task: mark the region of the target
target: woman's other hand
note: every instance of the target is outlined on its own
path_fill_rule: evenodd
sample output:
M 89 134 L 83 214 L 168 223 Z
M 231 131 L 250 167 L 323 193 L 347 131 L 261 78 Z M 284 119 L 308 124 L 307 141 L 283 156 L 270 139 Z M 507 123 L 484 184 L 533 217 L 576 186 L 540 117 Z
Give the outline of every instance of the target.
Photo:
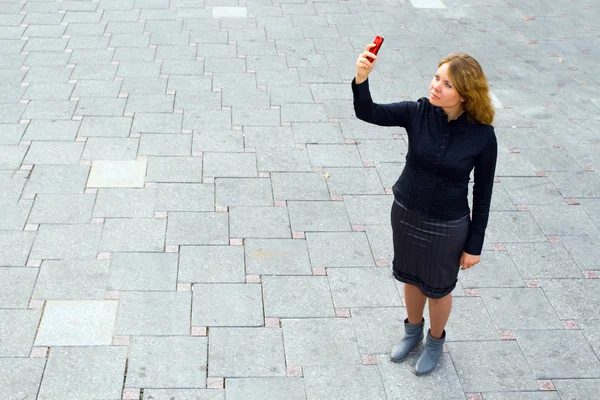
M 463 251 L 460 261 L 461 270 L 465 270 L 470 268 L 472 267 L 480 262 L 480 256 L 478 255 L 472 255 L 467 253 Z
M 366 80 L 369 74 L 373 69 L 375 65 L 377 56 L 369 51 L 376 46 L 373 42 L 372 44 L 367 45 L 364 52 L 360 54 L 357 60 L 356 67 L 356 79 L 355 77 L 356 84 L 360 84 Z M 367 57 L 373 58 L 373 62 L 370 62 Z

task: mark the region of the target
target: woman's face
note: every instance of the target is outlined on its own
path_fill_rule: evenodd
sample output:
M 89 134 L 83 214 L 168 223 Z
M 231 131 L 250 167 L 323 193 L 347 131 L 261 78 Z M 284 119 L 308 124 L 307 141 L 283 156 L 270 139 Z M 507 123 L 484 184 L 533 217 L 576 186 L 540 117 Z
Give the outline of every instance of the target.
M 463 100 L 455 88 L 448 75 L 448 64 L 446 63 L 441 66 L 438 69 L 430 84 L 430 94 L 429 101 L 434 105 L 446 109 L 450 109 L 460 105 Z

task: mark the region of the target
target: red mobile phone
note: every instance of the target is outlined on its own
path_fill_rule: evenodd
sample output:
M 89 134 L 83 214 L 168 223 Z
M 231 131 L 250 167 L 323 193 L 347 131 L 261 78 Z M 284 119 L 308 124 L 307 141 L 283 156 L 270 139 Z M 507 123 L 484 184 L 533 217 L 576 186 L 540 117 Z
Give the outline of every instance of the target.
M 376 46 L 369 51 L 377 56 L 377 54 L 381 46 L 384 41 L 384 38 L 381 36 L 376 36 L 376 37 L 373 42 Z M 368 62 L 373 62 L 373 60 L 370 56 L 366 58 L 370 61 Z

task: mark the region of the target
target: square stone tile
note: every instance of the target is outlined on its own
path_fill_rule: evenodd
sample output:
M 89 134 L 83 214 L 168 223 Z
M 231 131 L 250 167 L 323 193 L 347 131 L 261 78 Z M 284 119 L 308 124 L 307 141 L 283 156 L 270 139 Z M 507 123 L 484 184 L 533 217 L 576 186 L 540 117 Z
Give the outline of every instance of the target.
M 184 400 L 225 400 L 225 389 L 144 389 L 144 396 L 149 399 L 158 400 L 171 400 L 174 398 Z
M 6 268 L 0 268 L 0 309 L 13 308 L 27 308 L 31 294 L 37 278 L 38 272 L 36 269 L 28 268 Z
M 376 169 L 360 167 L 361 168 L 325 168 L 324 172 L 329 175 L 327 179 L 327 184 L 331 193 L 340 195 L 359 194 L 385 194 L 384 189 L 381 183 Z
M 232 378 L 226 380 L 226 392 L 228 400 L 260 400 L 264 399 L 275 400 L 306 400 L 306 393 L 303 379 L 294 377 L 274 377 L 270 378 Z
M 110 268 L 110 276 L 108 282 L 108 290 L 115 291 L 138 290 L 155 291 L 172 291 L 176 289 L 177 282 L 178 260 L 178 253 L 113 253 Z
M 86 187 L 130 187 L 141 188 L 144 186 L 146 173 L 147 161 L 144 160 L 140 161 L 93 161 L 88 182 Z
M 514 204 L 521 204 L 530 205 L 535 204 L 550 205 L 559 203 L 563 201 L 563 197 L 553 182 L 547 177 L 502 177 L 501 184 L 506 190 Z
M 108 280 L 110 262 L 106 260 L 44 260 L 40 268 L 39 273 L 31 299 L 44 300 L 100 300 L 104 299 Z
M 155 112 L 147 113 L 136 112 L 133 120 L 133 124 L 131 128 L 132 132 L 147 133 L 152 133 L 175 134 L 181 133 L 182 125 L 182 120 L 183 118 L 181 114 L 167 113 L 159 113 Z
M 517 242 L 547 242 L 544 233 L 540 228 L 538 224 L 530 212 L 524 211 L 505 212 L 491 211 L 490 213 L 486 235 L 492 243 Z
M 28 150 L 27 146 L 11 145 L 2 145 L 0 148 L 0 156 L 2 157 L 2 161 L 0 161 L 0 169 L 10 169 L 14 170 L 19 169 L 20 165 L 24 163 L 23 159 L 24 159 Z
M 84 147 L 84 143 L 72 142 L 50 142 L 34 141 L 29 147 L 29 149 L 23 161 L 24 164 L 31 164 L 62 165 L 77 165 L 81 157 Z
M 290 224 L 287 209 L 283 207 L 232 207 L 230 210 L 230 236 L 233 238 L 291 238 Z
M 501 330 L 520 329 L 560 329 L 562 324 L 542 290 L 538 288 L 486 288 L 480 290 L 481 296 L 497 328 Z
M 190 328 L 191 298 L 191 292 L 135 292 L 125 291 L 120 294 L 119 303 L 119 310 L 116 328 L 114 332 L 116 336 L 127 336 L 150 335 L 154 336 L 183 335 L 189 335 Z
M 0 266 L 25 266 L 36 234 L 35 232 L 22 232 L 10 231 L 4 232 L 0 231 L 0 242 L 2 245 L 0 248 Z
M 330 231 L 351 231 L 350 223 L 344 202 L 336 201 L 289 201 L 288 206 L 292 230 L 293 232 L 322 231 Z
M 283 333 L 285 340 L 285 354 L 287 365 L 306 367 L 310 366 L 345 365 L 361 365 L 361 359 L 357 341 L 352 323 L 349 319 L 283 319 L 282 323 Z
M 324 177 L 324 173 L 315 172 L 273 172 L 271 175 L 272 188 L 275 201 L 306 200 L 330 200 L 330 194 Z
M 101 188 L 98 192 L 96 201 L 93 212 L 93 216 L 99 218 L 150 218 L 154 216 L 155 210 L 156 194 L 157 190 L 152 188 L 148 189 L 124 188 Z
M 529 207 L 531 213 L 543 231 L 547 235 L 587 235 L 596 236 L 600 235 L 600 231 L 590 218 L 582 207 L 577 205 L 554 205 L 552 206 L 533 206 Z
M 3 396 L 12 399 L 19 399 L 36 398 L 44 372 L 46 364 L 46 360 L 41 358 L 0 358 L 0 386 L 3 392 Z
M 163 156 L 190 156 L 192 152 L 192 139 L 191 135 L 173 134 L 141 134 L 140 142 L 138 150 L 138 155 Z
M 560 239 L 568 251 L 571 256 L 582 270 L 594 270 L 600 268 L 600 236 L 561 236 Z
M 484 250 L 481 254 L 480 264 L 468 270 L 463 271 L 459 271 L 459 279 L 463 286 L 467 288 L 473 288 L 492 287 L 496 288 L 503 287 L 525 287 L 524 282 L 513 260 L 507 251 Z
M 229 217 L 227 213 L 211 212 L 171 212 L 169 215 L 169 221 L 166 238 L 166 244 L 191 245 L 225 245 L 229 244 Z
M 29 120 L 36 119 L 61 120 L 71 120 L 75 110 L 76 102 L 70 101 L 61 101 L 39 100 L 31 100 L 28 104 L 26 109 L 21 118 Z
M 252 326 L 256 327 L 264 325 L 264 319 L 262 301 L 262 293 L 260 285 L 238 284 L 197 284 L 193 285 L 192 326 L 205 326 L 209 327 L 218 326 L 240 327 L 245 326 Z
M 415 393 L 420 393 L 423 399 L 434 400 L 462 400 L 466 398 L 462 388 L 454 366 L 450 357 L 447 353 L 443 353 L 436 369 L 428 375 L 428 379 L 424 379 L 414 374 L 413 369 L 415 363 L 418 358 L 419 353 L 407 356 L 409 357 L 400 364 L 391 362 L 388 354 L 378 356 L 379 367 L 384 387 L 389 398 L 401 400 L 410 400 L 414 399 Z
M 318 123 L 312 122 L 302 123 L 298 122 L 292 124 L 292 127 L 294 138 L 297 143 L 319 143 L 340 144 L 344 143 L 344 139 L 339 123 Z
M 145 218 L 117 218 L 113 219 L 107 219 L 104 224 L 100 246 L 100 251 L 108 251 L 112 252 L 125 251 L 133 251 L 160 252 L 164 250 L 165 242 L 165 235 L 167 222 L 165 219 Z
M 92 216 L 92 210 L 96 199 L 94 195 L 84 194 L 41 193 L 37 195 L 33 207 L 29 216 L 28 222 L 32 224 L 88 224 Z
M 249 126 L 244 128 L 244 142 L 246 147 L 259 148 L 272 147 L 276 148 L 295 147 L 295 143 L 293 133 L 291 127 L 274 127 L 270 126 L 266 127 L 259 127 Z
M 244 256 L 244 248 L 241 246 L 181 246 L 180 249 L 178 277 L 178 282 L 203 283 L 241 283 L 245 282 Z
M 317 144 L 309 144 L 307 147 L 310 158 L 311 166 L 332 167 L 363 167 L 363 161 L 359 153 L 358 148 L 354 145 Z
M 200 132 L 194 131 L 193 138 L 193 143 L 192 152 L 240 152 L 244 151 L 244 136 L 241 131 L 223 130 L 211 131 L 205 132 Z
M 217 178 L 215 181 L 215 188 L 216 204 L 222 206 L 273 206 L 273 196 L 270 179 L 260 178 Z
M 151 182 L 191 183 L 201 183 L 203 170 L 203 157 L 156 157 L 152 156 L 148 158 L 148 166 L 147 170 L 146 181 Z
M 78 102 L 74 114 L 81 116 L 97 116 L 118 117 L 123 116 L 127 99 L 117 98 L 106 98 L 88 97 L 86 98 L 81 98 Z
M 596 379 L 555 379 L 553 381 L 559 394 L 561 399 L 566 400 L 573 400 L 589 398 L 591 399 L 596 396 L 600 387 L 600 380 Z
M 210 377 L 268 377 L 285 376 L 285 360 L 282 335 L 280 329 L 266 328 L 213 328 L 210 333 L 209 354 L 210 361 L 208 375 Z
M 388 268 L 373 267 L 371 268 L 338 268 L 328 269 L 328 279 L 333 297 L 334 304 L 336 308 L 356 307 L 398 307 L 402 306 L 401 297 L 396 286 L 393 276 Z M 376 291 L 371 290 L 376 287 Z
M 600 279 L 544 279 L 540 281 L 541 287 L 552 306 L 556 311 L 560 319 L 565 320 L 575 320 L 579 322 L 589 321 L 596 319 L 596 311 L 600 305 Z
M 313 266 L 327 267 L 350 267 L 373 266 L 375 265 L 367 236 L 364 232 L 307 232 L 306 236 L 311 262 Z
M 156 211 L 215 211 L 215 190 L 213 184 L 173 183 L 159 183 L 157 186 Z
M 3 131 L 3 135 L 0 139 L 0 144 L 5 145 L 17 145 L 20 141 L 24 134 L 27 127 L 23 124 L 2 124 Z
M 258 168 L 260 171 L 277 172 L 306 172 L 311 170 L 311 164 L 309 160 L 307 150 L 303 148 L 287 147 L 278 148 L 270 147 L 259 147 L 256 154 L 258 163 Z
M 406 310 L 402 307 L 383 307 L 381 308 L 352 308 L 351 312 L 352 316 L 351 320 L 354 326 L 359 347 L 361 354 L 386 354 L 391 351 L 392 347 L 403 338 L 404 328 L 403 322 L 406 317 Z
M 505 245 L 509 254 L 514 261 L 517 268 L 524 279 L 553 278 L 581 278 L 581 271 L 565 247 L 562 243 L 509 243 Z
M 258 173 L 257 171 L 256 154 L 252 153 L 224 153 L 208 152 L 204 154 L 204 176 L 211 177 L 257 177 Z
M 73 166 L 51 165 L 37 165 L 33 170 L 24 191 L 25 194 L 44 193 L 83 193 L 86 185 L 90 168 L 89 166 Z
M 304 368 L 304 378 L 307 395 L 307 399 L 323 399 L 325 398 L 333 400 L 361 400 L 366 398 L 376 400 L 387 400 L 386 394 L 378 366 L 346 365 L 339 365 L 337 366 L 308 366 Z
M 465 392 L 483 392 L 539 390 L 534 374 L 516 341 L 482 341 L 480 342 L 454 342 L 448 344 L 450 354 L 459 377 L 462 388 Z
M 85 348 L 69 347 L 53 349 L 49 358 L 40 389 L 38 399 L 64 400 L 78 398 L 94 398 L 119 399 L 121 396 L 126 365 L 127 348 L 122 346 L 111 347 L 107 346 Z
M 344 201 L 352 225 L 358 224 L 362 225 L 389 224 L 390 218 L 391 207 L 393 203 L 393 196 L 389 195 L 348 195 L 344 197 Z
M 0 230 L 14 230 L 18 231 L 22 230 L 25 226 L 33 204 L 33 200 L 24 200 L 17 202 L 10 198 L 0 199 L 0 209 L 4 210 L 5 218 L 0 221 Z
M 184 387 L 189 389 L 206 387 L 207 349 L 207 337 L 154 337 L 142 336 L 132 338 L 127 374 L 125 387 L 139 388 L 151 386 L 155 388 L 167 388 Z
M 514 330 L 520 347 L 528 360 L 537 379 L 576 378 L 600 378 L 600 362 L 585 338 L 582 332 L 577 330 Z
M 81 157 L 81 160 L 87 160 L 94 161 L 98 160 L 105 161 L 129 161 L 136 160 L 138 152 L 138 148 L 140 140 L 139 138 L 90 137 L 88 137 L 85 144 L 85 148 Z
M 41 315 L 41 310 L 32 310 L 26 309 L 12 310 L 0 309 L 0 357 L 29 357 L 30 352 L 34 341 Z
M 57 225 L 47 224 L 39 227 L 29 258 L 37 260 L 48 259 L 95 259 L 99 248 L 102 231 L 102 226 L 94 225 Z
M 292 318 L 325 317 L 331 318 L 335 316 L 331 293 L 329 287 L 328 282 L 326 277 L 314 276 L 263 276 L 263 283 L 265 316 L 269 317 Z
M 306 240 L 284 239 L 251 239 L 245 241 L 245 250 L 246 270 L 248 274 L 265 275 L 311 275 L 312 271 L 307 246 Z
M 83 137 L 117 137 L 124 138 L 129 136 L 132 124 L 132 117 L 114 116 L 85 116 L 81 122 L 81 127 L 77 135 Z
M 46 301 L 44 312 L 35 341 L 35 346 L 107 346 L 111 344 L 117 313 L 118 301 L 110 300 L 103 300 L 99 301 L 91 300 L 57 301 Z

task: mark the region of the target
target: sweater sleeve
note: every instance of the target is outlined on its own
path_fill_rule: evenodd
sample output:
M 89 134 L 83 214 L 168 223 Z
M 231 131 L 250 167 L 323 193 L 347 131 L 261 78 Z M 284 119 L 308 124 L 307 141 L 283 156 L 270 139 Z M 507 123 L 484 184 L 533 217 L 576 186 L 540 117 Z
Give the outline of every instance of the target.
M 418 107 L 417 103 L 412 101 L 405 101 L 387 104 L 377 104 L 373 102 L 370 92 L 368 79 L 360 84 L 356 84 L 355 77 L 352 82 L 353 100 L 354 108 L 356 117 L 366 122 L 382 126 L 399 126 L 405 128 L 409 127 Z
M 473 203 L 472 218 L 469 235 L 464 248 L 465 252 L 472 255 L 480 255 L 482 249 L 485 236 L 485 231 L 488 223 L 497 157 L 497 139 L 494 133 L 481 153 L 477 157 L 475 161 L 474 172 Z

